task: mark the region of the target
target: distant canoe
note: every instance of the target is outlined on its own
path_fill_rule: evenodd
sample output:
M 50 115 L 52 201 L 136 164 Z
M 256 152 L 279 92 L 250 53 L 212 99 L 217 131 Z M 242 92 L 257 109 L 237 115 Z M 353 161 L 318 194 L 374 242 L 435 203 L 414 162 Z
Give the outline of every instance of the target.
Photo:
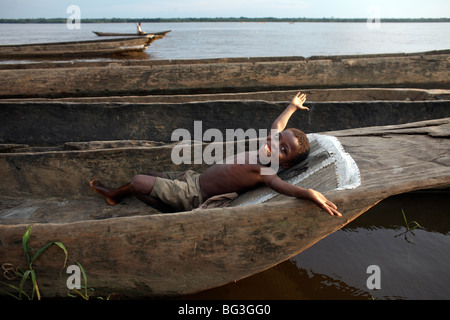
M 114 33 L 102 32 L 94 31 L 92 32 L 98 36 L 164 36 L 168 33 L 172 31 L 170 30 L 166 30 L 168 31 L 164 31 L 155 33 Z
M 155 40 L 163 38 L 165 35 L 148 35 L 142 36 L 96 40 L 78 41 L 65 42 L 43 43 L 11 45 L 0 45 L 0 59 L 23 58 L 68 57 L 83 57 L 102 56 L 116 54 L 135 52 L 140 52 L 144 50 Z

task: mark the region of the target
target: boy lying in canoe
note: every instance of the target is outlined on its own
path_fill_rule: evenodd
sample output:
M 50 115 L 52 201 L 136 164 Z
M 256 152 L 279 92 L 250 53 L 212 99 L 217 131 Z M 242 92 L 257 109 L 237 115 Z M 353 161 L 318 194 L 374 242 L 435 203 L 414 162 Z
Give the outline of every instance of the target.
M 297 129 L 285 129 L 289 119 L 296 110 L 310 110 L 302 104 L 307 100 L 305 95 L 299 92 L 272 125 L 271 135 L 267 137 L 266 143 L 259 150 L 233 156 L 235 160 L 239 157 L 239 161 L 228 161 L 208 167 L 202 174 L 189 170 L 185 172 L 151 172 L 145 175 L 137 175 L 127 184 L 117 189 L 109 189 L 96 180 L 90 181 L 90 186 L 97 192 L 103 196 L 110 205 L 115 205 L 124 197 L 133 195 L 145 203 L 162 212 L 170 212 L 189 211 L 196 208 L 209 198 L 218 195 L 235 192 L 241 193 L 260 184 L 264 184 L 281 194 L 311 201 L 331 215 L 341 216 L 335 204 L 326 199 L 322 194 L 312 189 L 305 189 L 289 183 L 278 177 L 275 171 L 262 173 L 263 168 L 268 169 L 261 159 L 266 159 L 278 153 L 279 165 L 284 168 L 289 168 L 305 159 L 309 153 L 309 142 L 305 134 Z

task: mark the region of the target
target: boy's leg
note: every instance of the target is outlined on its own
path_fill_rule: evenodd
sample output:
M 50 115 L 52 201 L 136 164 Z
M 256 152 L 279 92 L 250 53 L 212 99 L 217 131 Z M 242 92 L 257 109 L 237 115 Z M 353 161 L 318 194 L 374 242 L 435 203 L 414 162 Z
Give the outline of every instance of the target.
M 138 175 L 133 178 L 130 183 L 132 192 L 136 198 L 156 209 L 160 211 L 165 213 L 174 212 L 173 208 L 157 198 L 150 196 L 151 190 L 152 192 L 157 177 L 161 177 L 161 175 L 152 172 L 152 175 Z
M 149 195 L 139 194 L 135 194 L 136 198 L 155 209 L 163 213 L 172 213 L 176 211 L 170 206 L 166 204 L 157 198 L 153 197 Z
M 158 200 L 173 209 L 172 212 L 176 212 L 189 211 L 199 206 L 202 202 L 202 196 L 199 184 L 199 178 L 200 174 L 189 169 L 188 171 L 178 172 L 168 172 L 166 171 L 162 173 L 162 177 L 156 177 L 151 189 L 143 189 L 142 192 L 147 195 Z M 151 179 L 143 177 L 142 181 Z M 144 183 L 145 185 L 149 185 L 149 183 Z
M 151 175 L 137 175 L 132 178 L 132 179 L 130 183 L 132 193 L 135 195 L 144 194 L 150 194 L 152 190 L 156 180 L 156 177 Z
M 133 195 L 140 200 L 149 205 L 162 212 L 173 212 L 190 210 L 190 206 L 197 207 L 200 202 L 201 195 L 198 195 L 193 185 L 199 184 L 193 178 L 189 178 L 191 188 L 186 181 L 175 181 L 171 179 L 179 178 L 186 180 L 185 173 L 169 173 L 151 172 L 145 175 L 137 175 L 127 184 L 117 189 L 110 189 L 105 187 L 98 180 L 91 180 L 90 185 L 95 191 L 104 196 L 107 202 L 112 205 L 116 205 L 123 198 L 127 196 Z M 154 186 L 157 179 L 161 177 L 159 187 L 158 197 L 151 195 Z M 190 190 L 193 186 L 194 194 L 192 195 Z M 194 205 L 190 201 L 199 202 Z M 170 181 L 169 185 L 166 181 Z
M 132 189 L 131 182 L 126 184 L 119 188 L 115 189 L 111 189 L 104 186 L 100 181 L 96 180 L 91 180 L 89 183 L 92 189 L 98 193 L 104 196 L 107 202 L 111 205 L 115 205 L 121 201 L 125 197 L 133 195 L 133 191 Z M 163 174 L 159 172 L 151 172 L 147 174 L 155 177 L 159 177 Z

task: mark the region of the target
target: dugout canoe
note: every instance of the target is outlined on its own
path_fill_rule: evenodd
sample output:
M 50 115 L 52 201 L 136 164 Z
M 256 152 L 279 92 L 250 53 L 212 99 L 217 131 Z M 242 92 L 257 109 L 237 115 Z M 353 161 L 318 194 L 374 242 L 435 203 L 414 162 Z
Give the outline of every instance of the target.
M 189 94 L 185 95 L 181 94 L 167 95 L 119 96 L 85 97 L 71 97 L 51 99 L 49 98 L 29 98 L 25 100 L 29 102 L 38 101 L 80 102 L 85 103 L 99 102 L 108 103 L 115 102 L 138 103 L 181 103 L 215 101 L 241 101 L 246 100 L 275 102 L 284 101 L 289 101 L 299 90 L 270 90 L 268 91 L 233 93 Z M 338 89 L 305 89 L 301 91 L 307 95 L 308 102 L 346 102 L 350 101 L 354 102 L 383 101 L 402 101 L 406 102 L 417 101 L 444 100 L 450 100 L 450 90 L 446 89 L 425 89 L 403 88 L 342 88 Z M 22 102 L 26 99 L 2 99 L 6 102 Z
M 183 60 L 143 60 L 103 61 L 79 61 L 67 63 L 13 64 L 0 65 L 0 77 L 4 83 L 0 88 L 0 98 L 45 98 L 90 97 L 163 95 L 237 93 L 268 91 L 343 88 L 401 88 L 450 89 L 449 76 L 450 50 L 437 51 L 402 54 L 348 55 L 336 56 L 246 58 Z
M 149 140 L 170 143 L 172 132 L 179 128 L 185 128 L 194 134 L 193 127 L 194 121 L 202 121 L 203 132 L 212 127 L 224 132 L 228 129 L 240 128 L 246 131 L 253 128 L 270 128 L 272 122 L 286 107 L 290 98 L 297 92 L 292 92 L 284 95 L 287 100 L 277 101 L 247 100 L 231 100 L 207 101 L 184 103 L 161 103 L 94 102 L 28 101 L 0 101 L 0 119 L 7 119 L 0 127 L 0 143 L 9 144 L 22 144 L 32 146 L 57 146 L 71 141 L 78 142 L 126 140 Z M 448 97 L 439 95 L 427 96 L 416 101 L 407 101 L 414 98 L 416 92 L 402 92 L 402 101 L 333 101 L 313 102 L 309 100 L 304 104 L 311 110 L 302 114 L 297 114 L 289 120 L 289 126 L 299 128 L 308 133 L 372 126 L 389 125 L 450 117 L 450 101 Z M 392 94 L 387 94 L 388 98 L 393 98 Z M 370 97 L 376 95 L 369 92 Z M 263 93 L 257 96 L 264 97 Z
M 135 52 L 141 52 L 147 48 L 153 41 L 163 38 L 165 35 L 148 35 L 141 36 L 117 38 L 97 40 L 74 41 L 45 43 L 9 45 L 0 45 L 0 59 L 14 59 L 37 58 L 68 58 L 97 57 L 118 54 L 125 54 Z
M 144 36 L 142 35 L 147 36 L 149 35 L 154 36 L 164 36 L 168 33 L 172 31 L 170 30 L 166 30 L 168 31 L 164 31 L 152 33 L 128 33 L 120 33 L 104 32 L 94 31 L 92 32 L 98 36 Z
M 324 185 L 322 192 L 341 209 L 343 218 L 330 217 L 308 201 L 279 196 L 263 203 L 170 214 L 157 214 L 134 199 L 114 207 L 109 206 L 88 187 L 88 180 L 94 177 L 110 184 L 121 183 L 135 173 L 157 165 L 160 170 L 173 168 L 169 158 L 172 146 L 153 144 L 147 141 L 121 141 L 121 145 L 100 143 L 96 146 L 71 145 L 71 150 L 25 150 L 0 154 L 1 188 L 0 262 L 25 267 L 25 256 L 22 249 L 21 239 L 28 226 L 33 223 L 30 243 L 34 251 L 50 241 L 62 241 L 69 251 L 69 264 L 79 261 L 87 272 L 88 286 L 95 289 L 95 295 L 123 294 L 135 297 L 176 295 L 196 292 L 238 280 L 264 270 L 296 255 L 321 239 L 341 228 L 380 201 L 390 196 L 415 190 L 446 187 L 450 186 L 450 117 L 400 125 L 361 128 L 322 133 L 336 139 L 358 167 L 360 184 L 344 190 Z M 43 297 L 67 296 L 67 275 L 62 268 L 64 256 L 60 249 L 52 247 L 34 264 Z M 59 221 L 64 210 L 66 217 Z

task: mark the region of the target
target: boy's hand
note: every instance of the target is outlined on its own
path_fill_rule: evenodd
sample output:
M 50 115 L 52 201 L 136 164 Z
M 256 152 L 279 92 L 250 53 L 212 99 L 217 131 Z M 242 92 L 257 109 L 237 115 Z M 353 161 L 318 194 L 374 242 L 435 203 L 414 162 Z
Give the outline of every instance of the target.
M 302 105 L 306 100 L 306 95 L 301 93 L 302 92 L 298 92 L 291 101 L 290 105 L 294 106 L 298 109 L 296 110 L 308 110 L 310 109 Z
M 298 92 L 291 101 L 289 105 L 287 107 L 278 117 L 273 123 L 271 129 L 275 130 L 278 132 L 280 132 L 284 130 L 290 117 L 292 116 L 292 114 L 298 110 L 309 110 L 309 108 L 303 106 L 303 102 L 304 103 L 306 99 L 306 95 L 301 93 L 302 92 Z
M 335 215 L 342 218 L 342 214 L 337 210 L 337 206 L 333 203 L 325 198 L 321 193 L 312 189 L 307 189 L 306 191 L 305 189 L 306 196 L 308 199 L 327 212 L 332 216 Z

